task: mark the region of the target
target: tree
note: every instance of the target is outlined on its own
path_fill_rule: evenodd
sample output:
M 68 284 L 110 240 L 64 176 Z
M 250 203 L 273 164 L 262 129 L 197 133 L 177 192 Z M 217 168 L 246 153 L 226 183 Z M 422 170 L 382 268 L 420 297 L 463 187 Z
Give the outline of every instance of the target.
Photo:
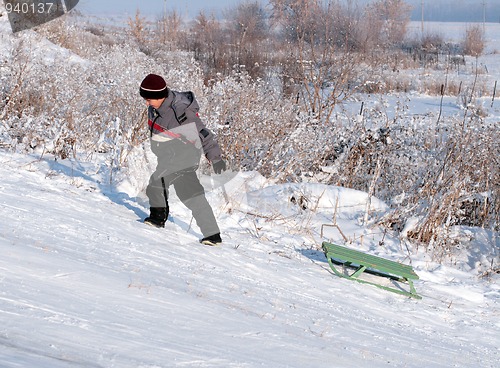
M 365 8 L 369 24 L 369 28 L 373 38 L 377 36 L 381 46 L 391 47 L 402 43 L 406 35 L 407 27 L 410 21 L 412 7 L 403 0 L 378 0 Z
M 175 45 L 179 43 L 181 36 L 181 29 L 183 22 L 181 16 L 175 10 L 167 14 L 166 14 L 159 19 L 156 26 L 156 35 L 161 43 L 162 44 L 167 45 L 165 44 Z
M 355 55 L 353 45 L 351 41 L 352 30 L 345 9 L 339 1 L 297 0 L 270 0 L 273 7 L 273 18 L 275 27 L 283 32 L 283 39 L 286 43 L 282 49 L 290 51 L 286 62 L 282 64 L 284 85 L 289 87 L 290 81 L 297 87 L 300 101 L 308 114 L 320 121 L 328 121 L 336 104 L 341 100 L 349 96 L 354 90 L 350 84 L 359 65 L 359 58 Z
M 129 17 L 128 21 L 129 29 L 130 33 L 137 42 L 141 45 L 146 45 L 148 38 L 148 31 L 146 25 L 146 18 L 142 17 L 139 10 L 137 9 L 135 17 L 133 19 Z
M 272 7 L 272 18 L 274 22 L 274 26 L 282 29 L 283 33 L 287 40 L 293 42 L 302 39 L 310 39 L 316 35 L 319 30 L 321 25 L 316 16 L 321 9 L 322 5 L 321 1 L 317 0 L 270 0 L 269 2 Z
M 228 14 L 228 21 L 230 25 L 229 31 L 231 35 L 231 46 L 233 49 L 231 64 L 239 66 L 243 64 L 252 77 L 260 76 L 261 72 L 261 65 L 265 64 L 265 55 L 266 47 L 265 42 L 269 37 L 269 28 L 265 11 L 257 1 L 247 1 L 239 5 L 232 11 Z
M 196 18 L 194 24 L 194 28 L 192 31 L 192 38 L 188 48 L 194 52 L 195 58 L 205 64 L 210 69 L 216 72 L 227 68 L 227 60 L 224 55 L 226 54 L 225 50 L 227 43 L 222 32 L 220 23 L 213 15 L 209 18 L 202 10 Z

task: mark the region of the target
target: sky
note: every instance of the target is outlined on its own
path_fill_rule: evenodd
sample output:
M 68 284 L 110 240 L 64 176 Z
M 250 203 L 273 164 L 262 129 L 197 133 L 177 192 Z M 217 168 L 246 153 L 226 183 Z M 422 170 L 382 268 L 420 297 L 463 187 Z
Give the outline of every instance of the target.
M 242 0 L 191 0 L 187 2 L 182 2 L 170 0 L 108 0 L 104 1 L 100 0 L 79 0 L 78 9 L 83 12 L 97 15 L 106 14 L 120 15 L 125 14 L 129 15 L 135 13 L 138 8 L 142 14 L 148 15 L 161 14 L 166 6 L 167 11 L 177 10 L 182 14 L 190 16 L 196 16 L 199 12 L 203 10 L 208 13 L 218 14 L 223 10 L 239 4 Z
M 165 8 L 169 11 L 174 10 L 188 17 L 195 17 L 202 10 L 209 14 L 221 15 L 223 10 L 236 6 L 246 0 L 191 0 L 187 2 L 182 2 L 170 0 L 87 0 L 80 0 L 78 7 L 81 12 L 97 15 L 107 14 L 120 15 L 133 15 L 138 8 L 144 15 L 161 14 Z M 422 3 L 424 7 L 424 19 L 428 21 L 444 21 L 481 22 L 484 16 L 488 22 L 500 23 L 500 0 L 405 0 L 413 6 L 412 20 L 421 20 L 421 13 Z M 361 4 L 365 4 L 374 0 L 352 0 Z M 268 4 L 268 0 L 258 0 L 264 5 Z

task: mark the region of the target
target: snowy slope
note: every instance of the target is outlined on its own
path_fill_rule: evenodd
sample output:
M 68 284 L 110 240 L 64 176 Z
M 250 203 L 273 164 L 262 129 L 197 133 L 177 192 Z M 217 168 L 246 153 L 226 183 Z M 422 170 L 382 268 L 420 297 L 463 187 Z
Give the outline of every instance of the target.
M 172 367 L 498 367 L 500 337 L 498 275 L 488 280 L 477 277 L 498 254 L 498 241 L 492 234 L 476 229 L 463 229 L 475 236 L 452 260 L 437 265 L 423 251 L 408 253 L 404 244 L 365 220 L 367 193 L 315 184 L 274 185 L 255 173 L 239 173 L 223 187 L 228 197 L 227 203 L 220 185 L 208 193 L 223 231 L 224 245 L 215 249 L 198 244 L 199 232 L 186 209 L 172 196 L 172 216 L 165 229 L 151 229 L 140 222 L 148 213 L 145 199 L 133 191 L 147 178 L 147 168 L 132 168 L 128 178 L 115 178 L 113 187 L 99 164 L 73 160 L 57 161 L 49 157 L 23 156 L 0 151 L 0 367 L 58 368 L 63 367 L 147 368 Z M 321 237 L 322 225 L 331 225 L 334 219 L 347 238 L 349 246 L 412 265 L 422 279 L 415 284 L 423 299 L 418 301 L 332 276 L 323 253 L 317 249 L 322 240 L 342 241 L 342 237 L 330 226 Z M 0 56 L 9 54 L 13 41 L 6 17 L 0 17 Z M 45 44 L 33 51 L 49 64 L 61 52 Z M 388 206 L 372 198 L 369 221 Z M 218 178 L 202 178 L 207 188 Z M 30 40 L 36 36 L 27 31 L 24 37 Z M 69 54 L 71 61 L 84 62 Z M 303 208 L 291 202 L 292 196 Z
M 360 225 L 364 213 L 366 197 L 364 193 L 331 187 L 269 185 L 255 173 L 240 174 L 224 186 L 230 199 L 227 205 L 219 188 L 209 193 L 223 231 L 224 246 L 214 248 L 199 245 L 196 225 L 189 229 L 190 215 L 172 195 L 172 217 L 165 229 L 153 229 L 141 223 L 147 212 L 144 200 L 112 189 L 92 165 L 78 162 L 21 156 L 0 151 L 0 252 L 0 368 L 27 367 L 48 368 L 71 367 L 326 367 L 498 367 L 500 342 L 498 278 L 489 281 L 477 278 L 473 262 L 451 266 L 434 264 L 423 253 L 412 257 L 412 263 L 421 278 L 415 285 L 423 300 L 413 300 L 366 285 L 355 283 L 332 276 L 325 258 L 318 249 L 320 224 L 332 222 L 331 202 L 340 203 L 337 222 L 356 247 L 408 263 L 399 241 L 383 234 L 380 229 Z M 316 208 L 303 210 L 289 202 L 290 193 L 306 193 Z M 384 204 L 374 201 L 373 213 L 384 208 Z

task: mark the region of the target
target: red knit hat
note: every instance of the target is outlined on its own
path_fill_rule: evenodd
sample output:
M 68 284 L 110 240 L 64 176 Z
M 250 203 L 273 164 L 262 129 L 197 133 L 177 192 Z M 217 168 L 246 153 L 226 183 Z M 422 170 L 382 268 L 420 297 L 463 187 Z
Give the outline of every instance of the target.
M 168 96 L 168 90 L 167 85 L 165 81 L 161 76 L 153 74 L 148 74 L 142 82 L 140 86 L 140 95 L 145 99 L 160 99 L 164 98 Z

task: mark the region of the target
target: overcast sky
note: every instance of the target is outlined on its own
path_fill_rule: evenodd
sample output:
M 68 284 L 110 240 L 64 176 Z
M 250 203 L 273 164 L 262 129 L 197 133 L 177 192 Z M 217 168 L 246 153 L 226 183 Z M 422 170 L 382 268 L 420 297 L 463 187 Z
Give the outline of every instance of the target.
M 190 16 L 196 16 L 202 10 L 208 13 L 213 13 L 217 14 L 222 10 L 239 4 L 243 0 L 190 0 L 186 1 L 162 0 L 80 0 L 77 9 L 83 12 L 97 15 L 102 14 L 111 14 L 116 15 L 129 14 L 134 14 L 138 8 L 142 14 L 147 15 L 162 14 L 165 5 L 168 11 L 175 10 L 183 14 Z
M 108 14 L 117 15 L 133 15 L 138 8 L 143 15 L 161 15 L 166 6 L 167 11 L 176 10 L 182 15 L 189 17 L 195 17 L 202 10 L 209 14 L 221 15 L 221 11 L 239 4 L 246 0 L 190 0 L 186 1 L 172 0 L 80 0 L 77 9 L 85 13 L 96 15 Z M 500 0 L 405 0 L 415 8 L 411 17 L 415 20 L 420 20 L 422 3 L 424 7 L 424 19 L 428 20 L 441 21 L 449 20 L 454 21 L 479 22 L 483 21 L 483 9 L 487 22 L 500 22 Z M 353 3 L 365 4 L 374 0 L 353 0 Z M 269 0 L 256 0 L 265 5 L 269 4 Z

